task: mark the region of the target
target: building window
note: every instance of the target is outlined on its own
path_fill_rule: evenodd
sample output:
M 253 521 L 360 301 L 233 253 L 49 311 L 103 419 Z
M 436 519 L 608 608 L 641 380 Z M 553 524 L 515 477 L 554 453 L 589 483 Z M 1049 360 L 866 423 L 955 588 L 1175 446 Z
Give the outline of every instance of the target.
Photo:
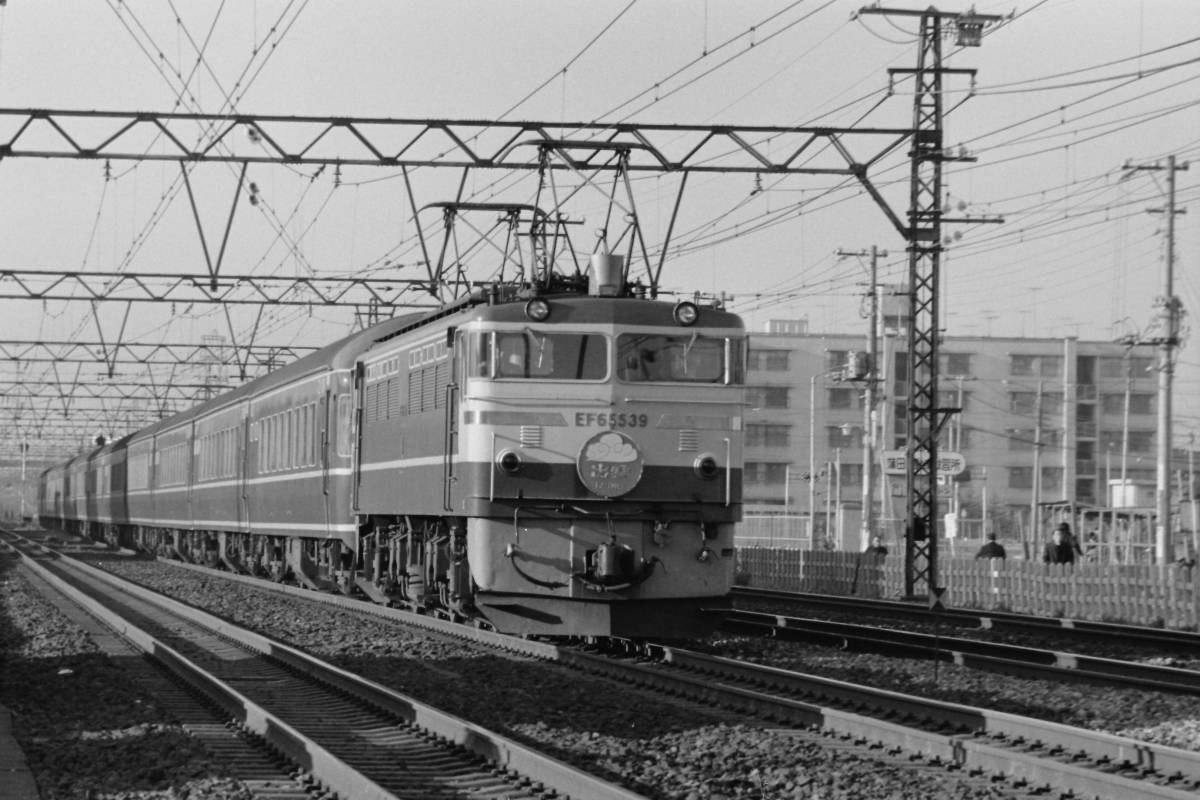
M 849 351 L 839 350 L 826 350 L 826 370 L 840 370 L 846 367 L 849 359 Z
M 907 413 L 906 402 L 902 400 L 892 402 L 892 413 L 893 431 L 898 441 L 902 441 L 907 435 Z M 902 448 L 904 444 L 896 445 Z
M 762 371 L 787 371 L 789 367 L 790 350 L 765 349 L 759 350 L 751 349 L 749 355 L 750 369 Z
M 1008 488 L 1015 489 L 1032 489 L 1032 467 L 1008 467 Z
M 745 445 L 751 447 L 759 446 L 786 447 L 790 445 L 790 436 L 791 426 L 782 424 L 754 423 L 747 423 L 745 431 Z
M 970 429 L 965 426 L 953 426 L 948 425 L 943 427 L 938 437 L 938 446 L 940 450 L 963 450 L 970 448 Z
M 1010 375 L 1017 376 L 1052 378 L 1062 377 L 1063 372 L 1063 356 L 1043 355 L 1010 354 Z
M 832 409 L 851 409 L 855 407 L 854 400 L 858 394 L 858 390 L 847 388 L 831 388 L 827 390 L 828 403 L 828 407 Z
M 1032 376 L 1036 374 L 1036 356 L 1028 355 L 1015 355 L 1010 355 L 1010 375 L 1017 376 Z
M 961 408 L 963 412 L 967 411 L 969 403 L 970 393 L 966 391 L 962 392 L 960 399 L 958 388 L 948 390 L 944 389 L 939 389 L 939 406 L 943 408 Z M 961 399 L 961 407 L 959 404 Z
M 744 478 L 747 483 L 763 485 L 778 485 L 782 486 L 785 482 L 789 464 L 773 462 L 753 462 L 747 461 L 744 466 Z
M 1010 393 L 1010 411 L 1021 416 L 1029 416 L 1037 413 L 1038 397 L 1038 392 L 1017 391 Z M 1043 418 L 1056 416 L 1062 413 L 1063 397 L 1062 393 L 1049 393 L 1043 392 L 1041 398 L 1041 410 Z
M 1155 437 L 1155 433 L 1151 431 L 1130 430 L 1128 434 L 1129 452 L 1136 453 L 1150 453 L 1154 451 Z
M 856 463 L 844 463 L 840 465 L 840 482 L 843 487 L 850 486 L 861 486 L 863 481 L 863 465 Z
M 1129 393 L 1129 414 L 1134 415 L 1151 415 L 1155 413 L 1155 395 L 1151 393 Z M 1102 410 L 1104 414 L 1120 415 L 1124 413 L 1125 407 L 1125 393 L 1112 393 L 1101 395 Z
M 1155 437 L 1155 432 L 1147 430 L 1128 430 L 1128 452 L 1146 454 L 1154 451 Z M 1100 432 L 1099 445 L 1102 450 L 1109 451 L 1115 456 L 1122 452 L 1123 442 L 1123 433 L 1119 430 L 1106 430 Z
M 1034 431 L 1031 429 L 1021 429 L 1011 428 L 1006 430 L 1006 435 L 1009 445 L 1008 449 L 1011 451 L 1032 451 L 1034 444 Z
M 1130 356 L 1132 357 L 1100 357 L 1099 362 L 1100 378 L 1146 378 L 1153 369 L 1153 360 L 1149 357 Z
M 1063 375 L 1063 356 L 1041 356 L 1039 359 L 1039 373 L 1042 378 L 1057 378 Z
M 826 426 L 827 447 L 832 448 L 862 448 L 862 428 L 848 425 L 840 426 Z
M 1060 467 L 1043 467 L 1041 470 L 1041 488 L 1044 490 L 1056 490 L 1061 488 L 1063 484 L 1063 469 Z
M 768 387 L 748 387 L 747 392 L 747 403 L 752 408 L 761 409 L 766 408 L 787 409 L 789 400 L 788 395 L 789 387 Z
M 971 355 L 966 353 L 946 353 L 941 356 L 941 363 L 940 370 L 941 374 L 948 376 L 965 376 L 970 374 L 971 370 Z

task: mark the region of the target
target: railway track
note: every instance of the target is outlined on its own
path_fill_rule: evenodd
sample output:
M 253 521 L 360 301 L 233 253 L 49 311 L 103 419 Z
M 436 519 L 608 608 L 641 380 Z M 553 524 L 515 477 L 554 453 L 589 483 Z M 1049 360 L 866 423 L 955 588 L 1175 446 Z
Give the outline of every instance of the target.
M 823 643 L 849 650 L 880 653 L 886 655 L 944 661 L 967 667 L 1023 677 L 1061 679 L 1185 694 L 1200 695 L 1200 671 L 1001 643 L 897 630 L 873 626 L 734 609 L 722 623 L 723 629 L 784 639 Z
M 301 770 L 265 745 L 263 740 L 235 722 L 217 706 L 194 689 L 143 655 L 141 651 L 57 589 L 37 572 L 31 569 L 24 572 L 25 579 L 73 624 L 85 633 L 104 656 L 120 663 L 122 679 L 138 686 L 151 696 L 163 712 L 228 770 L 231 778 L 240 782 L 250 794 L 251 800 L 311 800 L 314 794 L 296 779 Z M 0 543 L 0 559 L 19 560 L 19 553 L 13 548 Z
M 23 560 L 29 568 L 179 676 L 300 769 L 300 780 L 316 791 L 369 800 L 408 797 L 520 799 L 551 796 L 611 800 L 636 800 L 641 796 L 471 724 L 320 661 L 297 650 L 136 585 L 77 560 L 46 553 L 36 557 L 21 546 Z
M 948 624 L 961 627 L 1002 632 L 1049 635 L 1109 643 L 1113 642 L 1155 648 L 1200 653 L 1200 633 L 1067 618 L 1041 617 L 1005 612 L 950 608 L 935 612 L 917 603 L 864 598 L 855 598 L 735 586 L 733 598 L 757 602 L 776 601 L 810 609 L 825 609 L 852 613 L 877 615 L 929 624 Z
M 696 652 L 664 644 L 616 645 L 615 654 L 516 638 L 337 596 L 316 593 L 191 565 L 179 565 L 192 570 L 412 625 L 416 625 L 551 661 L 583 671 L 711 705 L 720 705 L 791 727 L 799 736 L 818 731 L 829 740 L 847 741 L 972 774 L 1007 780 L 1020 791 L 1053 791 L 1108 798 L 1194 798 L 1200 786 L 1200 753 L 1187 751 L 1022 716 L 902 694 Z

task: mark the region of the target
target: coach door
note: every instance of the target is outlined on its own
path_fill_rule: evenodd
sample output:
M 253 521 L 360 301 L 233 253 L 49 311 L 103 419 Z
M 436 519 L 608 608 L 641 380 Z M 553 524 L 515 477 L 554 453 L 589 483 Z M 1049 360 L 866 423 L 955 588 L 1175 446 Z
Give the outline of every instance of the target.
M 365 404 L 366 382 L 365 365 L 361 362 L 357 362 L 354 371 L 354 385 L 353 389 L 355 398 L 354 411 L 356 422 L 353 426 L 355 441 L 352 456 L 350 481 L 352 494 L 351 501 L 351 507 L 354 512 L 358 512 L 360 507 L 360 494 L 362 475 L 362 443 L 364 422 L 363 411 Z
M 457 335 L 456 327 L 450 327 L 447 331 L 447 346 L 449 361 L 444 399 L 443 444 L 443 509 L 448 512 L 453 512 L 453 487 L 456 480 L 454 459 L 458 449 L 458 390 L 462 383 L 459 368 L 466 361 L 461 358 L 459 350 L 465 338 Z
M 250 531 L 250 495 L 251 455 L 251 425 L 249 409 L 249 402 L 242 405 L 241 413 L 242 419 L 239 429 L 239 440 L 240 451 L 238 479 L 238 513 L 237 520 L 241 531 L 246 532 Z

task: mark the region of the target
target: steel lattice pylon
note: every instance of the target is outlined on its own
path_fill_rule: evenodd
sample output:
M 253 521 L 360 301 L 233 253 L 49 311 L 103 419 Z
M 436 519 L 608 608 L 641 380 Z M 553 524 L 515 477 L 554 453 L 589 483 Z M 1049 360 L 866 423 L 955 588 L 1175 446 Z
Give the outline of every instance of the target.
M 908 251 L 909 265 L 910 318 L 908 327 L 909 385 L 906 419 L 908 433 L 906 495 L 908 499 L 905 553 L 905 591 L 908 596 L 927 594 L 935 604 L 941 593 L 937 577 L 937 437 L 940 420 L 938 405 L 938 285 L 941 249 L 941 192 L 943 148 L 942 115 L 941 20 L 937 12 L 921 15 L 920 50 L 915 76 L 914 131 L 911 165 Z
M 983 27 L 1002 19 L 998 16 L 941 12 L 932 7 L 924 10 L 894 9 L 874 6 L 861 9 L 862 14 L 894 15 L 920 18 L 918 62 L 914 69 L 889 69 L 889 74 L 910 74 L 915 78 L 908 225 L 898 227 L 906 240 L 909 257 L 908 284 L 909 300 L 906 425 L 906 486 L 905 593 L 909 596 L 927 596 L 932 606 L 940 607 L 943 590 L 938 581 L 937 554 L 937 441 L 941 425 L 949 414 L 959 410 L 938 407 L 939 284 L 943 217 L 940 205 L 943 161 L 974 160 L 964 154 L 952 155 L 943 150 L 943 76 L 953 73 L 974 76 L 975 70 L 942 67 L 943 20 L 958 29 L 960 46 L 978 46 Z

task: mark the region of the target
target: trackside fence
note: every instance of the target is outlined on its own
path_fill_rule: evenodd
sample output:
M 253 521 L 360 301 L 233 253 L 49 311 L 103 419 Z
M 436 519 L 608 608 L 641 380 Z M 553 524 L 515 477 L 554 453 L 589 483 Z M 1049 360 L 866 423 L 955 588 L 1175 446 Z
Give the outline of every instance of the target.
M 1077 563 L 1073 565 L 1053 565 L 1017 560 L 979 560 L 961 557 L 939 557 L 939 581 L 947 588 L 946 601 L 949 606 L 1187 629 L 1200 629 L 1200 569 L 1179 565 Z M 894 600 L 904 593 L 903 556 L 894 554 L 883 556 L 852 552 L 756 547 L 740 547 L 737 552 L 737 584 L 752 587 Z

